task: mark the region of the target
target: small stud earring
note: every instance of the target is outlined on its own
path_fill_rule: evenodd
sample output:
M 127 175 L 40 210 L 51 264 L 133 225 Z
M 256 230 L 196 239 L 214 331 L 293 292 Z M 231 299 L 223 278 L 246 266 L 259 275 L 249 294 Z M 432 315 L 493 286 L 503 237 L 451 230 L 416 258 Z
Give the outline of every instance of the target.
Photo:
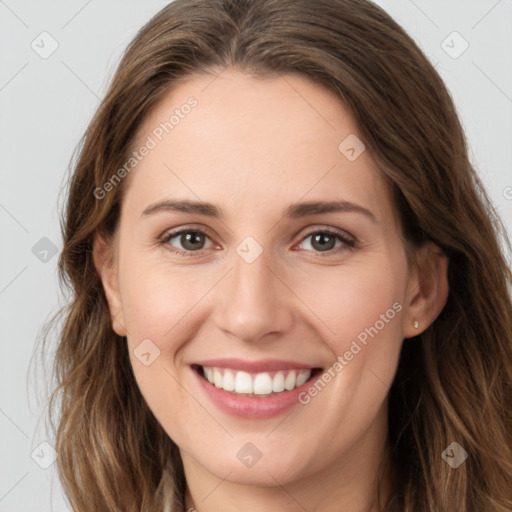
M 419 327 L 419 322 L 415 319 L 413 324 L 416 329 Z

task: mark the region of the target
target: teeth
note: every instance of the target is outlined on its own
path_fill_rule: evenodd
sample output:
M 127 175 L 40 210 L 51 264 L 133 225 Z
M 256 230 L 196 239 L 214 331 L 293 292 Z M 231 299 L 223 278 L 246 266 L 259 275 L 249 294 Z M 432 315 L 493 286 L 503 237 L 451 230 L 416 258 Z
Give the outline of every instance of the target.
M 296 382 L 296 378 L 295 371 L 291 370 L 288 374 L 285 380 L 285 388 L 286 390 L 290 390 L 294 389 Z
M 309 377 L 305 372 L 302 372 L 297 375 L 296 383 L 296 387 L 298 387 L 302 385 L 306 382 Z
M 250 374 L 242 371 L 236 372 L 235 383 L 235 393 L 249 394 L 253 393 L 253 383 Z
M 230 370 L 226 370 L 224 371 L 223 382 L 223 389 L 227 391 L 234 391 L 235 389 L 235 378 L 233 372 L 229 371 Z
M 271 373 L 265 372 L 256 374 L 252 374 L 242 371 L 237 371 L 221 368 L 209 368 L 203 367 L 203 376 L 212 384 L 219 388 L 240 394 L 253 394 L 262 396 L 294 389 L 304 384 L 311 376 L 311 369 L 301 370 L 283 370 Z
M 254 379 L 253 385 L 253 389 L 255 394 L 259 394 L 266 395 L 272 393 L 272 379 L 268 373 L 261 373 L 256 375 Z
M 214 385 L 218 388 L 222 388 L 223 386 L 223 377 L 219 370 L 216 368 L 215 367 L 213 371 L 213 375 Z
M 280 392 L 284 391 L 285 387 L 285 381 L 284 374 L 281 370 L 275 374 L 272 384 L 272 388 L 273 392 Z

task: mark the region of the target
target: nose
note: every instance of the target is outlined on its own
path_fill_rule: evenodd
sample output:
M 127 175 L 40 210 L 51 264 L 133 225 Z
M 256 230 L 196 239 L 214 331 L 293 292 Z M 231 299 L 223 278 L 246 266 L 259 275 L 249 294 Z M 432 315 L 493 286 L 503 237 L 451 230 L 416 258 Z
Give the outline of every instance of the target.
M 273 340 L 281 336 L 290 329 L 293 321 L 293 300 L 294 296 L 286 284 L 286 276 L 274 266 L 264 250 L 261 255 L 254 261 L 249 263 L 235 253 L 231 270 L 216 291 L 214 321 L 219 328 L 235 339 L 247 342 L 263 342 Z

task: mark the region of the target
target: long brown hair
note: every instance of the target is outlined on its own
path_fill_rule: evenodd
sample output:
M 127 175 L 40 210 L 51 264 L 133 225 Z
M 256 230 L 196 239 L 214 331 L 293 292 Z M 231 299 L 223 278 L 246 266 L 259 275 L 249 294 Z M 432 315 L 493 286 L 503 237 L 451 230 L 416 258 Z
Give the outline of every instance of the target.
M 109 88 L 81 142 L 67 193 L 67 206 L 62 219 L 64 246 L 59 262 L 59 277 L 70 292 L 69 304 L 59 313 L 63 321 L 54 365 L 55 387 L 49 404 L 59 417 L 55 430 L 59 472 L 67 497 L 75 511 L 183 511 L 185 481 L 178 449 L 153 416 L 140 393 L 131 368 L 126 341 L 114 333 L 100 278 L 93 261 L 93 242 L 100 233 L 109 240 L 118 224 L 125 180 L 100 198 L 93 192 L 104 185 L 128 159 L 137 129 L 147 114 L 178 80 L 199 72 L 220 72 L 228 66 L 261 77 L 297 72 L 336 93 L 355 118 L 367 150 L 391 184 L 408 251 L 432 240 L 449 256 L 449 296 L 445 308 L 433 324 L 418 337 L 405 340 L 397 373 L 389 395 L 389 433 L 390 461 L 397 476 L 391 499 L 381 510 L 407 512 L 507 512 L 512 509 L 512 336 L 511 273 L 503 252 L 511 247 L 504 229 L 468 157 L 467 143 L 453 102 L 441 78 L 415 43 L 387 13 L 368 0 L 177 0 L 164 8 L 141 29 L 126 51 Z M 442 452 L 455 441 L 469 454 L 467 460 L 455 470 L 442 458 Z

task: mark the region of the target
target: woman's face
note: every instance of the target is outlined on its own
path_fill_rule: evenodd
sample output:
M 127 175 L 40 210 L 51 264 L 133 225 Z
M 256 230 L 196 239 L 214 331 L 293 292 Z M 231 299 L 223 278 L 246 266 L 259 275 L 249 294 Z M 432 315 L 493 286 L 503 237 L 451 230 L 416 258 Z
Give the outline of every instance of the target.
M 262 79 L 226 69 L 219 77 L 196 76 L 177 85 L 142 123 L 136 140 L 137 162 L 130 171 L 116 241 L 115 276 L 103 279 L 117 334 L 126 335 L 134 374 L 145 400 L 164 429 L 181 449 L 187 475 L 200 472 L 237 482 L 269 486 L 294 481 L 334 468 L 350 468 L 352 475 L 372 467 L 386 437 L 387 395 L 396 369 L 403 338 L 414 335 L 410 306 L 417 284 L 407 260 L 388 189 L 360 140 L 356 123 L 335 95 L 303 77 L 289 74 L 277 79 Z M 180 201 L 183 209 L 169 204 Z

